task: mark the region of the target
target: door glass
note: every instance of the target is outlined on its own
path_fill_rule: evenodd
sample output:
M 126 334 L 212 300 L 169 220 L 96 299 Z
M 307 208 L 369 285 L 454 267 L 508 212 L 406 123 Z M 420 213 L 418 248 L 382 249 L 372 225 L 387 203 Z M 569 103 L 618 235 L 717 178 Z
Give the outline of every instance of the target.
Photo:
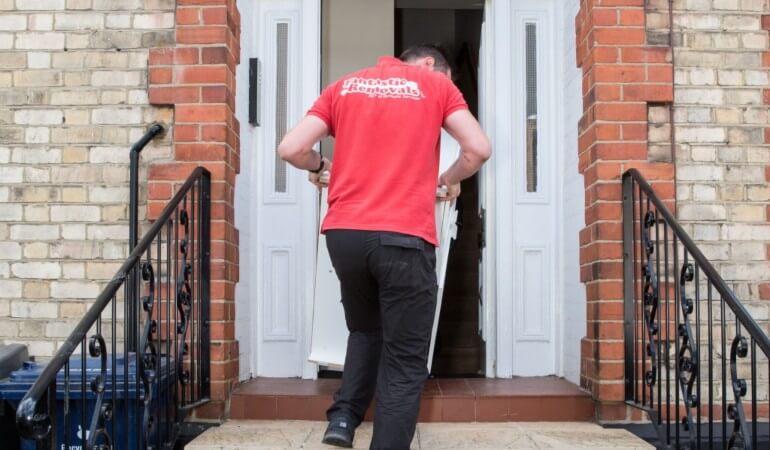
M 276 108 L 275 150 L 277 149 L 287 130 L 288 96 L 288 23 L 278 23 L 276 30 Z M 274 192 L 279 193 L 287 193 L 287 165 L 276 153 L 275 160 Z
M 527 192 L 538 192 L 538 155 L 537 151 L 538 137 L 537 104 L 537 57 L 536 26 L 533 22 L 525 25 L 526 67 L 526 168 L 526 184 Z

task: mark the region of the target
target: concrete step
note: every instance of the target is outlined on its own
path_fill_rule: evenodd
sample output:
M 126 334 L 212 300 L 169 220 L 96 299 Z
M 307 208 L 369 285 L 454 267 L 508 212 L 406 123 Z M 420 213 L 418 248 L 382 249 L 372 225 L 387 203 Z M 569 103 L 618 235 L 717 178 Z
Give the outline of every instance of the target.
M 551 423 L 419 423 L 411 448 L 415 450 L 454 449 L 557 449 L 582 450 L 652 449 L 653 447 L 627 431 L 619 429 L 606 429 L 594 423 Z M 320 421 L 229 421 L 219 427 L 210 429 L 185 446 L 185 450 L 253 450 L 276 449 L 335 449 L 320 443 L 327 423 Z M 368 449 L 372 431 L 372 424 L 366 421 L 356 432 L 354 449 Z
M 588 393 L 566 380 L 554 377 L 501 379 L 472 378 L 464 379 L 432 379 L 427 381 L 422 396 L 419 420 L 423 422 L 498 422 L 521 421 L 591 421 L 594 417 L 594 404 Z M 332 396 L 339 386 L 340 380 L 329 379 L 313 380 L 265 378 L 257 378 L 241 384 L 232 394 L 230 417 L 237 420 L 326 420 L 325 412 L 332 402 Z M 373 408 L 369 407 L 368 419 L 372 417 Z

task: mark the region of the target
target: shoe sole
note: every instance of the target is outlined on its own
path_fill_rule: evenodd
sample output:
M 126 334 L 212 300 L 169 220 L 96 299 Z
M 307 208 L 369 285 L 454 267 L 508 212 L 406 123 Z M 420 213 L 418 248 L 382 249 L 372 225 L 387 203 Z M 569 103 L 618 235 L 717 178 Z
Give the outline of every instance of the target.
M 352 443 L 346 440 L 345 438 L 332 434 L 323 437 L 322 443 L 329 445 L 345 448 L 351 448 L 353 447 Z

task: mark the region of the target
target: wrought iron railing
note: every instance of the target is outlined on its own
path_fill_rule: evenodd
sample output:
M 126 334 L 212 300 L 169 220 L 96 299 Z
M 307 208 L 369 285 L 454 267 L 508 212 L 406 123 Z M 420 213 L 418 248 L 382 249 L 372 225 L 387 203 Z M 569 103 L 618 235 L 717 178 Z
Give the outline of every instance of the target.
M 660 448 L 718 448 L 741 449 L 770 448 L 765 436 L 770 418 L 768 411 L 770 399 L 770 340 L 760 324 L 754 318 L 638 171 L 631 169 L 623 175 L 624 308 L 625 396 L 627 403 L 645 411 L 654 426 Z
M 36 380 L 19 405 L 17 412 L 17 425 L 23 438 L 37 441 L 37 448 L 54 449 L 172 449 L 182 422 L 190 410 L 208 401 L 210 393 L 209 344 L 210 173 L 200 166 L 191 174 L 150 227 Z M 133 305 L 138 312 L 134 318 L 129 317 Z

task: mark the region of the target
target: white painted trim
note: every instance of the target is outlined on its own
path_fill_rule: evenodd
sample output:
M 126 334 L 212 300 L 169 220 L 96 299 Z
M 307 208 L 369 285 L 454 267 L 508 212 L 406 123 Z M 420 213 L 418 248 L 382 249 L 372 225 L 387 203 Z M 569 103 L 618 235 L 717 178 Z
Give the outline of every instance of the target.
M 485 341 L 485 377 L 490 378 L 497 377 L 497 342 L 498 338 L 496 318 L 497 314 L 497 281 L 496 273 L 497 243 L 495 221 L 496 214 L 495 197 L 495 155 L 480 171 L 479 178 L 484 198 L 480 199 L 485 207 L 486 223 L 485 236 L 486 240 L 485 257 L 482 261 L 484 265 L 481 295 L 485 304 L 483 320 L 483 325 Z M 494 37 L 495 23 L 494 4 L 493 0 L 485 0 L 483 33 L 484 37 L 484 55 L 480 55 L 480 65 L 483 65 L 484 87 L 484 92 L 479 92 L 487 97 L 479 103 L 484 107 L 480 113 L 480 117 L 487 133 L 490 137 L 494 150 L 495 112 L 495 96 L 490 94 L 496 91 L 494 71 L 495 65 L 495 41 Z
M 511 10 L 511 3 L 497 0 L 491 2 L 490 12 L 492 42 L 493 80 L 490 91 L 495 93 L 492 99 L 493 123 L 490 135 L 494 151 L 492 159 L 487 163 L 491 173 L 494 192 L 512 192 L 511 176 L 495 176 L 499 173 L 513 173 L 513 162 L 509 151 L 506 151 L 512 141 L 511 112 L 504 104 L 512 98 L 511 79 L 511 58 L 506 45 L 499 44 L 510 42 Z M 490 229 L 493 230 L 491 243 L 496 248 L 494 259 L 496 269 L 495 273 L 496 299 L 513 299 L 513 277 L 499 277 L 500 268 L 513 268 L 513 237 L 511 232 L 498 233 L 498 223 L 513 223 L 513 211 L 500 196 L 493 194 L 489 209 L 494 210 L 490 218 Z M 513 315 L 513 302 L 496 301 L 496 377 L 505 378 L 511 377 L 513 373 L 512 345 L 513 339 L 512 319 Z
M 307 359 L 310 353 L 311 329 L 313 313 L 313 301 L 315 288 L 316 258 L 318 239 L 319 195 L 317 190 L 307 182 L 300 194 L 303 206 L 301 220 L 304 225 L 300 242 L 300 252 L 304 256 L 302 271 L 305 275 L 304 294 L 305 299 L 302 324 L 304 331 L 303 349 L 302 354 L 303 361 L 302 378 L 317 379 L 318 366 Z M 321 92 L 321 0 L 302 0 L 301 13 L 302 83 L 302 107 L 308 110 Z

